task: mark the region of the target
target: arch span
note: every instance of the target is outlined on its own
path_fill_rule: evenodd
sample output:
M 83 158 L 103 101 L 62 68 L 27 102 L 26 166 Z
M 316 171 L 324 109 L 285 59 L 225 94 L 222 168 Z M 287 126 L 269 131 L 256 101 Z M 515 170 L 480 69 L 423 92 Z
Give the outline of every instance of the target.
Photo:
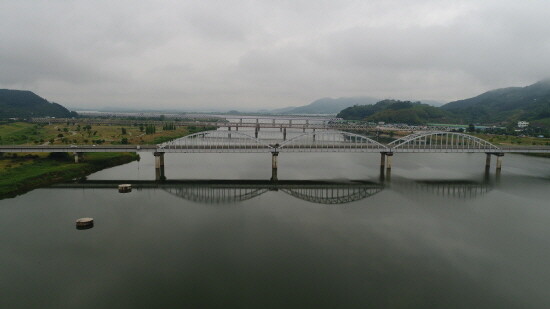
M 193 134 L 167 142 L 157 145 L 164 152 L 271 152 L 274 148 L 261 140 L 245 133 L 236 131 L 206 131 Z
M 482 152 L 491 151 L 498 151 L 500 148 L 485 140 L 471 135 L 455 132 L 434 131 L 430 132 L 422 132 L 411 134 L 396 140 L 387 145 L 392 149 L 416 151 L 434 151 L 434 150 L 443 152 L 457 150 L 469 150 Z
M 379 152 L 388 150 L 388 147 L 374 140 L 364 136 L 352 133 L 339 131 L 322 131 L 320 132 L 309 132 L 301 134 L 286 141 L 278 146 L 278 150 L 282 152 L 352 152 Z

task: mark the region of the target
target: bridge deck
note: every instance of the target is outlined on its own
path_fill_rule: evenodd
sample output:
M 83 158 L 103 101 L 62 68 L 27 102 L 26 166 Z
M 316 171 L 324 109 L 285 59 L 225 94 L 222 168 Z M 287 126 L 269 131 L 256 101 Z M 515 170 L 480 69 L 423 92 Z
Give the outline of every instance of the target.
M 172 148 L 161 148 L 156 145 L 99 145 L 95 146 L 89 145 L 67 146 L 62 146 L 56 145 L 52 146 L 14 145 L 4 145 L 0 146 L 0 152 L 7 153 L 52 152 L 74 152 L 78 153 L 93 152 L 153 152 L 176 153 L 184 153 L 188 152 L 203 153 L 250 152 L 250 153 L 283 152 L 354 152 L 377 153 L 381 152 L 404 153 L 550 153 L 550 146 L 505 147 L 497 149 L 485 149 L 473 148 L 469 149 L 434 147 L 400 148 L 380 148 L 368 147 L 364 145 L 342 144 L 326 145 L 310 144 L 286 145 L 280 148 L 270 147 L 252 147 L 249 145 L 231 145 L 209 146 L 197 145 L 179 146 Z

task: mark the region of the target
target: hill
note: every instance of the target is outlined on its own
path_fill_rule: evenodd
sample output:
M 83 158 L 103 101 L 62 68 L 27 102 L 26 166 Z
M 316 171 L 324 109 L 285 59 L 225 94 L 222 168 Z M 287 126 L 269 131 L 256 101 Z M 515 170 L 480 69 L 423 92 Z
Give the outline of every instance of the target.
M 391 100 L 384 100 L 372 105 L 358 105 L 346 108 L 340 112 L 337 116 L 347 120 L 363 120 L 376 122 L 403 123 L 415 125 L 425 124 L 431 122 L 447 122 L 453 120 L 453 115 L 439 108 L 418 102 Z
M 379 100 L 374 98 L 368 97 L 346 97 L 344 98 L 324 98 L 316 100 L 308 105 L 297 107 L 284 109 L 282 113 L 289 114 L 335 114 L 343 109 L 351 106 L 356 105 L 373 104 Z
M 453 114 L 464 123 L 498 123 L 511 124 L 521 120 L 531 121 L 533 125 L 550 126 L 550 79 L 547 79 L 525 87 L 512 87 L 492 90 L 472 98 L 451 102 L 442 106 L 441 109 Z
M 13 90 L 5 89 L 0 89 L 0 119 L 11 118 L 47 117 L 73 117 L 77 114 L 56 103 L 51 103 L 30 91 Z

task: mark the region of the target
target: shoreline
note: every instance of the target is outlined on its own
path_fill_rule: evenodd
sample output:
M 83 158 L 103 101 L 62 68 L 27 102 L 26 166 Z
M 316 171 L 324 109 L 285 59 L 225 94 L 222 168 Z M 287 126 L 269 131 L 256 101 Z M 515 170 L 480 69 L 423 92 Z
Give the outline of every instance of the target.
M 30 191 L 53 184 L 87 176 L 98 171 L 108 168 L 125 164 L 139 159 L 139 155 L 134 153 L 84 153 L 84 160 L 80 163 L 75 163 L 71 160 L 64 160 L 62 161 L 49 158 L 43 158 L 37 159 L 30 163 L 17 167 L 2 170 L 0 173 L 0 199 L 12 198 Z

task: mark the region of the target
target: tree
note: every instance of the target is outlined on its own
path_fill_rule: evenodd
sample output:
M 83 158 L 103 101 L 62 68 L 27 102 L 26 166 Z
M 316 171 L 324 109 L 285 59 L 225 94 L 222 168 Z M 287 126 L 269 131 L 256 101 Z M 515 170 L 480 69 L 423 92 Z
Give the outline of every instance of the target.
M 128 139 L 125 137 L 121 139 L 121 144 L 128 144 Z

